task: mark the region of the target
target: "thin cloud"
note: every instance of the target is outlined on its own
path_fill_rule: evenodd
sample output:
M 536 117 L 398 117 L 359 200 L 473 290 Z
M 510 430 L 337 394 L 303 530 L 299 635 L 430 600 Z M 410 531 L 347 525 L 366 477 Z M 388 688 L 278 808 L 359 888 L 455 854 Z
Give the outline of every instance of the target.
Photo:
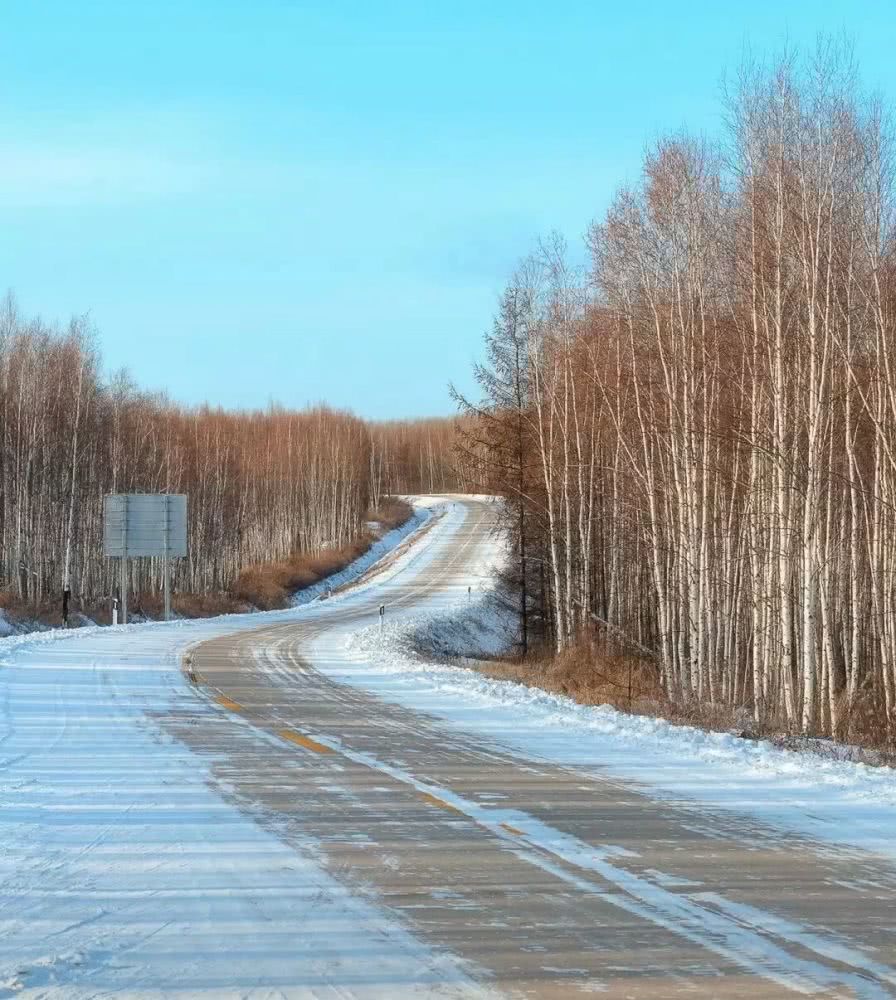
M 61 206 L 73 204 L 105 204 L 180 196 L 196 189 L 201 183 L 204 172 L 198 164 L 151 152 L 98 147 L 82 148 L 67 147 L 54 149 L 14 146 L 0 150 L 0 203 L 22 207 Z

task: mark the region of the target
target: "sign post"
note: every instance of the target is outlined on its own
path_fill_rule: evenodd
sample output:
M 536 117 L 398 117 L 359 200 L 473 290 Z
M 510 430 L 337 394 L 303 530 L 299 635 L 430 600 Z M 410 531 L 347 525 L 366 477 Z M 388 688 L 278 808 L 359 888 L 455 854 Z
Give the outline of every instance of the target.
M 127 549 L 128 497 L 125 495 L 121 497 L 121 502 L 123 506 L 123 549 L 119 559 L 120 565 L 121 623 L 127 625 L 128 615 L 128 603 L 127 596 L 128 592 Z
M 127 566 L 127 559 L 124 555 L 119 558 L 120 570 L 120 584 L 121 606 L 121 624 L 127 624 L 128 608 L 128 602 L 127 597 L 128 589 Z
M 164 541 L 165 547 L 163 558 L 163 567 L 164 615 L 164 620 L 169 622 L 171 615 L 170 576 L 169 563 L 170 537 L 171 524 L 170 504 L 166 501 L 165 508 Z
M 187 556 L 187 496 L 180 494 L 120 494 L 106 496 L 104 511 L 104 551 L 106 556 L 120 559 L 120 579 L 121 623 L 127 623 L 128 558 L 153 557 L 162 559 L 165 621 L 170 620 L 171 612 L 170 577 L 170 559 Z

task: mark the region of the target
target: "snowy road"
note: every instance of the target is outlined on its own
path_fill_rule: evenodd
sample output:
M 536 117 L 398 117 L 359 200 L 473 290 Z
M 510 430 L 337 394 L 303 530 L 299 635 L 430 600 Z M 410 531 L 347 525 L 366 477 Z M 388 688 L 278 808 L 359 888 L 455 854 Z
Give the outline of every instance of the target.
M 563 998 L 590 993 L 614 997 L 896 997 L 896 867 L 889 858 L 844 844 L 822 843 L 740 813 L 697 809 L 627 779 L 526 754 L 510 737 L 462 727 L 439 715 L 338 680 L 365 670 L 351 641 L 374 627 L 383 602 L 390 625 L 426 612 L 462 610 L 469 586 L 478 592 L 494 555 L 489 505 L 465 500 L 362 585 L 332 599 L 280 615 L 103 631 L 19 649 L 0 670 L 0 803 L 0 996 L 518 996 Z

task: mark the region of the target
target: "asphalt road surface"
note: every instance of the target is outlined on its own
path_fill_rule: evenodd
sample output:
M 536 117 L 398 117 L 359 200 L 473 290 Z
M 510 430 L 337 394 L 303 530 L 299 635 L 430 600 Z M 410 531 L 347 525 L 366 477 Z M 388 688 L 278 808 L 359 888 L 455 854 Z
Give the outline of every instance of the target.
M 370 626 L 383 599 L 391 611 L 445 590 L 465 589 L 471 566 L 492 525 L 489 506 L 468 500 L 469 515 L 453 541 L 417 571 L 407 571 L 360 603 L 327 605 L 310 621 L 257 628 L 194 646 L 185 665 L 199 696 L 217 703 L 218 712 L 163 719 L 169 731 L 209 760 L 219 792 L 299 851 L 313 843 L 317 858 L 340 883 L 389 911 L 431 948 L 458 957 L 473 980 L 499 995 L 550 998 L 592 994 L 619 998 L 815 996 L 896 997 L 896 872 L 879 858 L 813 844 L 745 819 L 707 815 L 705 820 L 618 781 L 516 758 L 511 751 L 327 678 L 307 655 L 313 641 L 317 655 L 340 656 L 338 643 L 325 644 L 334 626 Z

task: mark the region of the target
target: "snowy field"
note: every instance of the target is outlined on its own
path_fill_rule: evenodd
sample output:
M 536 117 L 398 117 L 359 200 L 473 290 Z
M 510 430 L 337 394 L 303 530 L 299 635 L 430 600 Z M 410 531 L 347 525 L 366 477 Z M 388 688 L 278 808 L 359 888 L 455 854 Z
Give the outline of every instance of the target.
M 180 669 L 180 657 L 194 642 L 272 621 L 289 621 L 315 614 L 313 602 L 296 610 L 205 620 L 48 632 L 0 640 L 0 997 L 164 996 L 176 997 L 282 996 L 280 985 L 303 983 L 298 996 L 390 998 L 398 995 L 477 996 L 481 993 L 449 957 L 436 955 L 378 908 L 348 893 L 315 862 L 313 845 L 300 855 L 212 792 L 204 764 L 152 723 L 155 713 L 216 711 L 192 693 Z M 422 507 L 414 523 L 389 535 L 378 548 L 381 556 L 422 525 L 433 511 Z M 332 600 L 351 600 L 370 585 L 364 584 L 350 595 Z M 257 983 L 257 988 L 233 990 L 234 983 Z M 354 568 L 357 577 L 369 567 L 367 558 Z
M 199 641 L 271 622 L 312 619 L 320 605 L 313 601 L 282 612 L 11 637 L 0 642 L 0 997 L 77 997 L 101 994 L 152 996 L 274 996 L 298 968 L 307 996 L 479 995 L 459 965 L 433 952 L 369 901 L 349 895 L 315 860 L 314 844 L 297 854 L 213 792 L 203 762 L 161 732 L 153 715 L 217 711 L 194 696 L 179 667 L 183 652 Z M 640 785 L 646 793 L 709 809 L 741 813 L 844 850 L 869 850 L 896 860 L 896 772 L 779 750 L 770 746 L 575 704 L 566 699 L 427 660 L 414 651 L 422 635 L 432 647 L 461 641 L 493 650 L 513 639 L 513 625 L 491 599 L 495 568 L 505 558 L 502 542 L 494 537 L 481 551 L 472 572 L 410 610 L 387 615 L 385 628 L 345 629 L 308 651 L 314 665 L 337 678 L 529 756 Z M 387 568 L 328 599 L 349 605 L 400 575 L 424 567 L 464 524 L 463 506 L 421 501 L 415 522 L 382 542 Z M 251 991 L 227 992 L 234 979 L 258 983 Z M 368 558 L 352 570 L 356 579 L 370 568 Z

